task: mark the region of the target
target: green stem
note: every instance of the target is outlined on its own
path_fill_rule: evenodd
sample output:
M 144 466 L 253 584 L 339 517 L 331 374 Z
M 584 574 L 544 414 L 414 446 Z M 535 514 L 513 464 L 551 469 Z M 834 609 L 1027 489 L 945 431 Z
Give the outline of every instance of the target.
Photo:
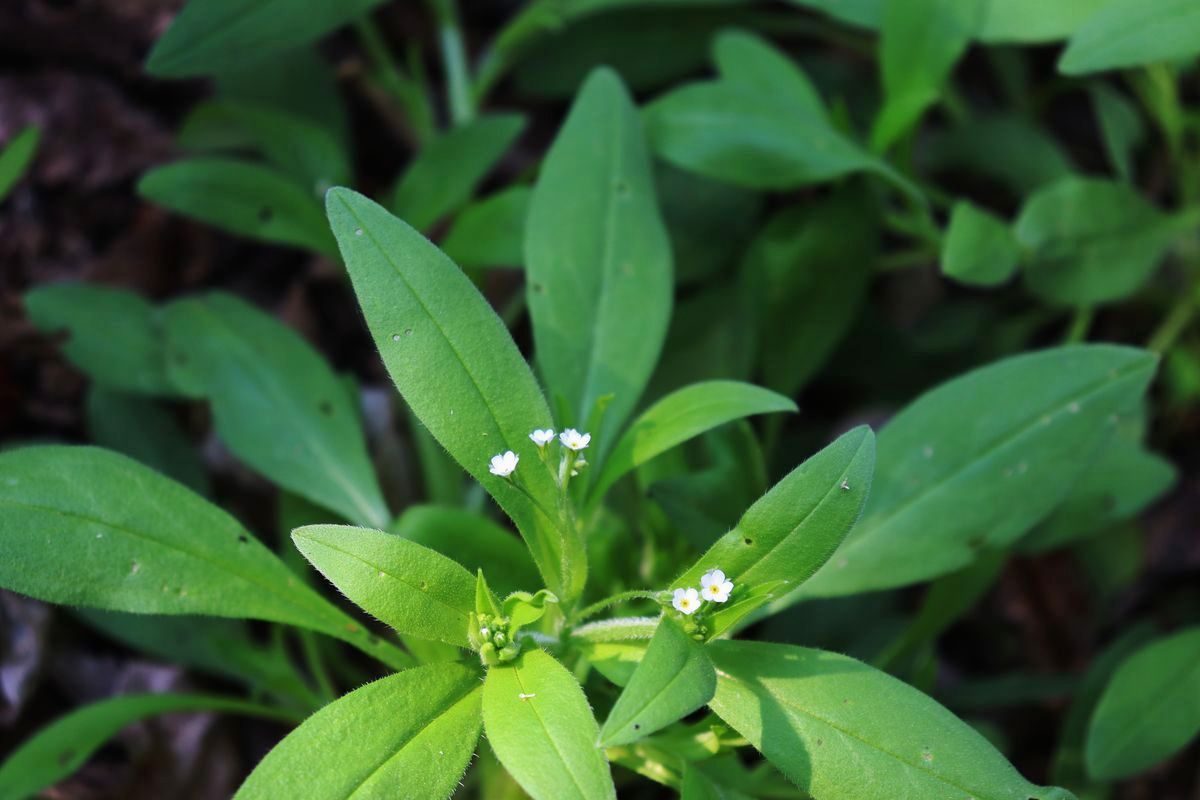
M 302 650 L 307 664 L 311 673 L 317 684 L 318 689 L 324 703 L 332 702 L 338 696 L 327 669 L 315 635 L 309 630 L 298 630 Z
M 1171 348 L 1182 333 L 1189 327 L 1200 308 L 1200 270 L 1194 274 L 1187 289 L 1173 305 L 1158 327 L 1150 337 L 1147 343 L 1147 349 L 1161 355 Z
M 597 602 L 579 611 L 574 618 L 574 622 L 580 622 L 594 615 L 607 608 L 630 600 L 645 599 L 656 600 L 656 592 L 641 590 L 633 590 L 614 595 Z
M 459 125 L 470 121 L 475 116 L 475 99 L 471 86 L 471 80 L 457 7 L 455 0 L 428 0 L 437 19 L 439 40 L 447 82 L 448 103 L 453 123 Z
M 418 142 L 425 143 L 432 139 L 436 131 L 431 104 L 423 86 L 408 77 L 401 71 L 377 26 L 369 17 L 361 17 L 354 26 L 363 47 L 373 65 L 375 78 L 382 88 L 391 95 L 401 106 Z
M 1064 342 L 1070 344 L 1083 342 L 1087 336 L 1094 318 L 1094 307 L 1087 306 L 1076 309 L 1065 337 Z

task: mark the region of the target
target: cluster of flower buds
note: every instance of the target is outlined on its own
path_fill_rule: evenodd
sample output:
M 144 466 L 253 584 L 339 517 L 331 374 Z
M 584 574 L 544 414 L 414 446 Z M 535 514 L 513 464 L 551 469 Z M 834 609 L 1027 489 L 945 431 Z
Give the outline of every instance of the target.
M 520 647 L 509 631 L 510 618 L 503 616 L 496 616 L 488 614 L 472 615 L 472 623 L 468 632 L 472 647 L 479 652 L 481 661 L 486 667 L 514 660 L 520 653 Z

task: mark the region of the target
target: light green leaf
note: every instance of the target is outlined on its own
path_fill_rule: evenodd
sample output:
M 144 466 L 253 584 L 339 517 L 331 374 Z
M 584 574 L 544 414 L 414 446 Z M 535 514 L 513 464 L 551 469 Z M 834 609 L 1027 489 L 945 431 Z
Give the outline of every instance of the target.
M 537 363 L 553 397 L 561 396 L 567 416 L 559 425 L 584 427 L 602 396 L 614 395 L 602 419 L 602 432 L 593 430 L 593 463 L 600 463 L 643 391 L 660 353 L 670 316 L 673 284 L 669 241 L 657 207 L 650 163 L 636 110 L 618 77 L 606 68 L 593 72 L 579 93 L 542 166 L 528 215 L 526 234 L 527 297 L 533 328 Z
M 480 686 L 478 670 L 461 664 L 439 663 L 410 669 L 366 685 L 318 711 L 268 753 L 235 795 L 235 800 L 275 800 L 284 796 L 312 800 L 380 800 L 409 795 L 438 800 L 454 793 L 476 747 L 480 731 Z
M 540 578 L 528 551 L 512 532 L 481 514 L 463 509 L 431 505 L 413 505 L 408 507 L 390 527 L 392 532 L 406 539 L 434 550 L 456 561 L 473 574 L 483 568 L 489 581 L 502 594 L 539 585 Z
M 552 473 L 539 462 L 536 446 L 527 438 L 532 429 L 552 426 L 552 417 L 534 377 L 500 319 L 461 271 L 423 236 L 367 198 L 342 188 L 327 194 L 327 210 L 374 341 L 393 380 L 415 414 L 443 446 L 488 491 L 518 526 L 549 588 L 566 602 L 578 596 L 586 577 L 586 558 L 582 542 L 557 513 L 558 488 Z M 490 457 L 511 449 L 522 458 L 516 477 L 530 495 L 515 488 L 509 480 L 489 474 Z
M 264 0 L 248 4 L 240 0 L 191 0 L 155 45 L 147 60 L 146 70 L 154 76 L 177 78 L 212 74 L 233 68 L 249 66 L 281 51 L 306 44 L 366 13 L 382 0 L 347 0 L 343 2 L 314 4 L 299 0 Z
M 716 674 L 703 646 L 684 631 L 674 619 L 664 615 L 639 665 L 613 707 L 600 733 L 600 743 L 606 747 L 632 743 L 680 719 L 704 705 L 711 699 L 716 688 Z
M 1089 86 L 1089 93 L 1108 157 L 1122 181 L 1132 182 L 1134 175 L 1133 152 L 1145 137 L 1145 127 L 1137 107 L 1108 83 L 1097 81 Z
M 571 642 L 597 671 L 615 685 L 626 686 L 658 628 L 659 618 L 646 616 L 608 619 L 590 623 L 574 628 L 571 633 Z
M 233 233 L 268 242 L 295 246 L 332 256 L 337 253 L 310 187 L 304 186 L 272 167 L 228 158 L 204 157 L 186 160 L 155 168 L 143 175 L 136 189 L 142 197 L 177 212 Z
M 1200 732 L 1200 627 L 1194 626 L 1146 645 L 1122 662 L 1111 679 L 1092 715 L 1087 735 L 1085 756 L 1088 773 L 1097 780 L 1117 780 L 1140 772 L 1173 755 Z
M 89 434 L 94 444 L 120 452 L 176 480 L 202 495 L 209 495 L 210 482 L 196 445 L 189 440 L 173 415 L 157 403 L 144 397 L 111 391 L 100 384 L 92 384 L 86 398 L 86 415 Z
M 625 474 L 658 455 L 702 433 L 732 420 L 759 414 L 797 410 L 795 403 L 788 398 L 766 389 L 749 384 L 733 381 L 707 381 L 681 389 L 661 399 L 639 416 L 624 433 L 606 462 L 593 490 L 593 498 L 600 499 L 610 486 Z
M 834 596 L 907 585 L 953 572 L 973 562 L 980 550 L 1007 547 L 1055 508 L 1088 465 L 1088 459 L 1112 434 L 1118 414 L 1134 405 L 1145 390 L 1156 368 L 1156 358 L 1146 351 L 1109 345 L 1089 345 L 1052 349 L 1015 356 L 962 375 L 922 395 L 892 419 L 880 433 L 872 495 L 859 525 L 828 564 L 800 592 L 807 596 Z
M 91 447 L 49 446 L 20 448 L 0 454 L 0 556 L 0 586 L 48 602 L 121 611 L 158 614 L 194 614 L 267 620 L 310 628 L 344 640 L 378 656 L 394 666 L 406 663 L 404 655 L 384 643 L 369 641 L 367 632 L 306 586 L 277 557 L 228 514 L 182 486 L 121 455 Z
M 524 265 L 524 237 L 528 210 L 533 190 L 525 186 L 515 186 L 491 195 L 465 208 L 457 217 L 441 243 L 441 247 L 448 257 L 465 269 L 474 269 L 499 266 L 520 267 Z
M 40 129 L 29 125 L 5 144 L 0 153 L 0 202 L 4 199 L 23 176 L 35 156 L 40 138 Z
M 11 753 L 0 766 L 0 798 L 7 800 L 25 800 L 74 773 L 106 741 L 128 725 L 146 718 L 163 714 L 199 711 L 215 711 L 254 716 L 289 719 L 289 715 L 267 707 L 234 699 L 196 694 L 165 694 L 156 694 L 119 696 L 87 705 L 56 719 Z
M 1003 220 L 967 201 L 960 201 L 954 204 L 942 247 L 941 270 L 943 274 L 966 285 L 988 287 L 1000 285 L 1010 279 L 1017 267 L 1021 254 L 1012 230 Z
M 184 391 L 211 401 L 217 434 L 236 456 L 280 485 L 359 524 L 385 526 L 391 519 L 367 451 L 359 413 L 344 385 L 321 356 L 302 337 L 282 323 L 232 295 L 216 292 L 204 296 L 176 301 L 163 310 L 171 379 Z
M 585 696 L 574 676 L 553 658 L 539 649 L 530 649 L 510 664 L 490 668 L 484 683 L 482 709 L 487 738 L 497 757 L 512 776 L 534 800 L 602 800 L 616 797 L 609 767 L 597 742 L 599 730 Z
M 350 600 L 398 632 L 463 647 L 467 646 L 468 617 L 475 609 L 475 580 L 462 566 L 434 551 L 397 536 L 380 531 L 339 525 L 309 525 L 295 530 L 291 538 L 307 559 Z
M 450 130 L 428 144 L 408 166 L 395 187 L 389 207 L 393 213 L 418 230 L 426 230 L 445 215 L 458 209 L 470 199 L 480 182 L 518 138 L 525 126 L 525 117 L 515 114 L 482 116 L 462 126 Z
M 1058 63 L 1058 70 L 1070 76 L 1118 68 L 1140 66 L 1159 62 L 1188 60 L 1200 53 L 1200 7 L 1191 0 L 1157 0 L 1150 9 L 1140 0 L 1114 0 L 1088 19 L 1072 36 Z
M 1059 0 L 1049 4 L 1041 0 L 1003 0 L 1003 2 L 982 2 L 983 16 L 977 35 L 978 40 L 989 44 L 1012 43 L 1030 44 L 1054 41 L 1069 37 L 1087 20 L 1112 0 Z
M 32 289 L 23 297 L 27 314 L 39 329 L 46 332 L 66 330 L 68 335 L 62 352 L 70 362 L 94 379 L 111 387 L 131 392 L 164 395 L 175 394 L 177 390 L 168 379 L 157 310 L 141 296 L 124 290 L 97 285 L 77 283 L 48 284 Z
M 872 148 L 882 153 L 913 127 L 927 108 L 936 101 L 946 80 L 980 25 L 985 4 L 974 0 L 883 0 L 882 7 L 880 56 L 885 103 L 876 120 L 872 134 Z
M 1041 189 L 1026 200 L 1014 227 L 1017 238 L 1029 252 L 1023 271 L 1028 288 L 1041 298 L 1061 304 L 1085 306 L 1121 299 L 1137 290 L 1150 277 L 1178 233 L 1174 223 L 1127 184 L 1099 179 L 1070 177 Z
M 719 80 L 685 85 L 652 102 L 645 110 L 648 135 L 656 153 L 674 165 L 747 188 L 783 190 L 826 181 L 854 172 L 866 171 L 878 174 L 914 196 L 920 193 L 892 169 L 836 130 L 819 104 L 806 75 L 764 41 L 738 33 L 737 47 L 724 47 L 718 60 Z M 747 56 L 758 51 L 751 62 Z
M 346 183 L 352 174 L 347 154 L 333 132 L 325 125 L 299 114 L 262 105 L 229 100 L 219 100 L 204 103 L 194 108 L 185 121 L 179 134 L 178 145 L 187 150 L 252 149 L 258 151 L 269 161 L 305 186 L 318 198 L 331 186 Z
M 1071 794 L 1061 789 L 1040 788 L 1026 781 L 984 737 L 930 698 L 894 678 L 847 657 L 818 650 L 759 642 L 717 641 L 707 650 L 718 670 L 718 688 L 710 707 L 748 740 L 801 789 L 817 800 L 964 800 L 1071 800 Z
M 699 587 L 701 575 L 712 569 L 721 569 L 738 586 L 746 587 L 783 580 L 793 588 L 811 577 L 834 552 L 860 515 L 871 487 L 875 455 L 875 436 L 869 428 L 862 426 L 849 431 L 797 467 L 745 512 L 737 526 L 714 544 L 692 567 L 671 583 L 673 587 Z

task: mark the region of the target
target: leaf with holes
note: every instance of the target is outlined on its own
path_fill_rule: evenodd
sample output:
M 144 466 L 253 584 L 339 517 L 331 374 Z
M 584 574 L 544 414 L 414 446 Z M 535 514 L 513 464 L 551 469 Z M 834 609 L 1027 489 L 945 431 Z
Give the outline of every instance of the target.
M 471 476 L 478 480 L 517 524 L 548 586 L 562 599 L 578 597 L 586 577 L 586 556 L 579 536 L 558 514 L 556 477 L 539 462 L 537 447 L 527 438 L 531 430 L 552 426 L 552 417 L 534 377 L 502 322 L 471 282 L 450 260 L 418 232 L 370 200 L 347 189 L 333 189 L 327 196 L 328 214 L 373 339 L 396 386 L 421 422 Z M 521 459 L 516 475 L 526 492 L 516 489 L 511 481 L 491 474 L 488 467 L 492 455 L 512 449 Z
M 708 649 L 719 678 L 711 708 L 814 800 L 995 800 L 1072 800 L 1072 794 L 1061 789 L 1038 787 L 1026 781 L 984 737 L 927 696 L 896 679 L 848 657 L 824 651 L 760 642 L 716 641 Z
M 468 617 L 475 609 L 475 579 L 457 563 L 434 551 L 398 536 L 375 530 L 338 525 L 309 525 L 295 530 L 291 536 L 296 546 L 313 565 L 350 600 L 399 632 L 463 647 L 467 646 Z
M 321 355 L 290 328 L 232 295 L 216 292 L 204 296 L 176 301 L 164 309 L 169 368 L 173 382 L 188 394 L 211 401 L 217 433 L 235 455 L 280 485 L 357 523 L 383 527 L 391 518 L 369 457 L 360 417 L 355 401 Z
M 479 670 L 462 664 L 442 663 L 418 667 L 375 681 L 322 708 L 271 750 L 238 790 L 234 800 L 273 800 L 280 797 L 302 797 L 308 800 L 349 800 L 353 798 L 379 798 L 411 795 L 434 799 L 447 798 L 456 790 L 475 749 L 481 731 Z

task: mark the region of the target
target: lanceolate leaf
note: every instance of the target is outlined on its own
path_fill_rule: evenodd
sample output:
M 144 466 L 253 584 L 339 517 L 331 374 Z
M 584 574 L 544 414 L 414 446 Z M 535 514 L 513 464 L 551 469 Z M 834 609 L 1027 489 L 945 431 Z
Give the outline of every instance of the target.
M 1187 59 L 1200 53 L 1200 6 L 1190 0 L 1158 0 L 1150 12 L 1139 0 L 1117 0 L 1105 6 L 1090 18 L 1074 33 L 1058 64 L 1060 72 L 1073 75 L 1111 69 Z
M 470 760 L 480 735 L 480 686 L 478 670 L 461 664 L 442 663 L 410 669 L 364 686 L 318 711 L 269 752 L 235 795 L 235 800 L 275 800 L 282 797 L 328 800 L 404 797 L 447 798 L 454 792 Z
M 0 455 L 0 586 L 49 602 L 139 613 L 192 614 L 261 619 L 305 627 L 341 638 L 398 666 L 407 662 L 403 654 L 373 637 L 296 578 L 282 562 L 230 516 L 182 486 L 125 457 L 92 447 L 49 446 L 20 448 Z
M 214 711 L 289 719 L 289 715 L 267 707 L 230 698 L 190 694 L 122 695 L 85 706 L 55 720 L 10 754 L 0 766 L 0 798 L 7 800 L 24 800 L 75 772 L 106 741 L 126 726 L 145 718 L 163 714 L 196 711 Z
M 986 739 L 933 700 L 896 679 L 845 656 L 818 650 L 759 642 L 716 641 L 707 648 L 718 671 L 718 689 L 710 705 L 722 719 L 744 736 L 813 800 L 1044 800 L 1071 800 L 1071 794 L 1061 789 L 1038 788 L 1024 779 Z
M 142 297 L 128 291 L 96 285 L 61 283 L 35 288 L 25 295 L 24 302 L 29 317 L 39 329 L 48 332 L 67 331 L 63 352 L 68 360 L 95 380 L 114 388 L 131 392 L 161 395 L 175 394 L 176 390 L 168 378 L 162 342 L 162 333 L 154 307 Z
M 539 649 L 530 649 L 510 664 L 490 668 L 483 687 L 483 718 L 489 743 L 504 766 L 533 800 L 605 800 L 616 796 L 608 765 L 597 742 L 599 731 L 584 693 L 573 675 L 553 658 Z
M 0 200 L 4 199 L 24 174 L 35 155 L 40 137 L 40 129 L 31 126 L 26 128 L 6 143 L 0 151 Z
M 670 245 L 656 202 L 652 173 L 638 114 L 618 77 L 604 68 L 593 73 L 585 83 L 542 166 L 529 211 L 526 232 L 527 291 L 538 365 L 553 397 L 561 396 L 569 415 L 559 425 L 581 427 L 590 419 L 600 398 L 613 395 L 601 420 L 602 432 L 594 431 L 595 462 L 600 462 L 638 400 L 657 361 L 670 317 L 673 284 Z
M 237 67 L 247 66 L 279 51 L 305 44 L 367 12 L 382 0 L 345 0 L 341 2 L 312 4 L 301 0 L 263 0 L 247 4 L 239 0 L 191 0 L 156 44 L 146 64 L 147 72 L 162 77 L 183 77 L 211 74 Z
M 467 647 L 468 616 L 474 610 L 475 579 L 460 565 L 437 552 L 394 535 L 375 530 L 337 525 L 310 525 L 294 530 L 292 537 L 297 547 L 314 566 L 352 601 L 399 632 Z
M 620 477 L 654 457 L 706 431 L 732 420 L 756 414 L 785 411 L 796 411 L 795 403 L 788 398 L 766 389 L 749 384 L 733 381 L 710 381 L 692 385 L 664 397 L 640 415 L 623 434 L 604 466 L 593 492 L 597 500 Z
M 579 595 L 585 578 L 585 558 L 582 542 L 560 517 L 557 508 L 558 489 L 553 474 L 539 462 L 536 446 L 527 438 L 532 429 L 552 426 L 552 416 L 529 368 L 499 318 L 462 272 L 423 236 L 373 202 L 347 189 L 333 189 L 327 196 L 327 210 L 375 344 L 398 389 L 417 416 L 449 453 L 488 490 L 519 527 L 549 588 L 565 600 Z M 491 456 L 513 449 L 522 459 L 515 475 L 534 500 L 487 470 Z
M 476 187 L 518 137 L 525 126 L 525 117 L 513 114 L 480 117 L 465 125 L 448 131 L 426 146 L 408 167 L 396 186 L 390 208 L 396 215 L 418 230 L 426 230 L 445 215 L 458 209 L 470 199 Z
M 524 240 L 527 214 L 533 191 L 525 186 L 515 186 L 487 197 L 465 208 L 457 217 L 441 243 L 444 253 L 465 269 L 492 267 L 522 267 L 524 263 Z
M 833 553 L 859 517 L 871 488 L 875 454 L 875 437 L 870 429 L 864 426 L 851 430 L 797 467 L 747 510 L 735 528 L 720 539 L 688 570 L 671 584 L 676 587 L 699 586 L 701 576 L 710 569 L 721 569 L 737 585 L 751 585 L 785 581 L 793 587 L 807 580 Z
M 1167 758 L 1200 733 L 1200 627 L 1193 627 L 1148 644 L 1121 663 L 1104 692 L 1092 716 L 1087 736 L 1085 756 L 1088 773 L 1097 780 L 1115 780 L 1140 772 Z
M 802 590 L 804 595 L 831 596 L 906 585 L 952 572 L 970 563 L 981 549 L 1007 547 L 1046 515 L 1060 502 L 1088 464 L 1088 458 L 1113 432 L 1117 414 L 1135 405 L 1154 373 L 1157 359 L 1147 351 L 1108 345 L 1089 345 L 1053 349 L 1021 355 L 970 372 L 926 393 L 894 417 L 880 433 L 873 493 L 859 525 L 834 557 Z
M 177 301 L 166 308 L 164 313 L 171 378 L 185 392 L 211 400 L 217 433 L 234 454 L 282 486 L 359 523 L 383 527 L 391 518 L 367 452 L 359 413 L 344 385 L 325 361 L 307 342 L 283 323 L 229 294 L 213 293 L 203 297 Z
M 611 711 L 600 734 L 600 742 L 606 746 L 627 744 L 649 735 L 695 711 L 710 700 L 716 688 L 716 674 L 703 646 L 686 633 L 673 618 L 664 615 L 639 665 Z
M 336 250 L 310 186 L 305 186 L 273 167 L 230 158 L 204 157 L 186 160 L 156 168 L 144 174 L 138 185 L 139 194 L 157 204 L 231 232 L 268 242 L 295 246 L 334 256 Z

